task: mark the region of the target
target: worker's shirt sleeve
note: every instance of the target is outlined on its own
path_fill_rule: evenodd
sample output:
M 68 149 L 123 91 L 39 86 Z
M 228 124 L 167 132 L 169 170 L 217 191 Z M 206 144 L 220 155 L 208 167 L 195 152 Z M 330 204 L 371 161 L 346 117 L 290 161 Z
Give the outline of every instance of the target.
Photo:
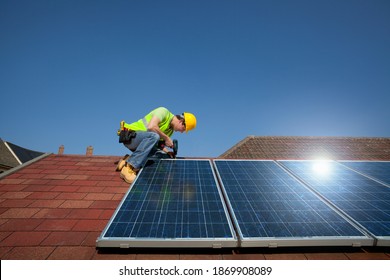
M 151 112 L 151 115 L 156 117 L 160 120 L 159 127 L 161 131 L 170 137 L 173 133 L 174 132 L 172 127 L 170 125 L 171 121 L 174 116 L 169 110 L 163 107 L 159 107 Z

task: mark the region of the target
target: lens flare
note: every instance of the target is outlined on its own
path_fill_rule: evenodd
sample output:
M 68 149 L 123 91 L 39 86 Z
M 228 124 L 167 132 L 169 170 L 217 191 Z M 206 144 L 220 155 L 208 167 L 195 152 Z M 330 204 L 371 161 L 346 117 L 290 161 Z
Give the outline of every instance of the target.
M 329 174 L 331 170 L 331 161 L 327 160 L 318 160 L 320 161 L 315 161 L 313 165 L 313 169 L 316 174 L 324 176 Z

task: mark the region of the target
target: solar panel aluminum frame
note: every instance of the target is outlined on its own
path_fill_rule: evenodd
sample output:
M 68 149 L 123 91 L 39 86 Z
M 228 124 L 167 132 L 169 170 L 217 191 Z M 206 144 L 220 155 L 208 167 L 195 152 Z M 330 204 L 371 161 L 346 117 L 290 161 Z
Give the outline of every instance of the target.
M 327 237 L 319 236 L 297 237 L 244 237 L 230 200 L 217 165 L 216 162 L 221 161 L 254 161 L 273 162 L 291 178 L 298 182 L 305 189 L 316 197 L 339 215 L 341 214 L 320 197 L 319 197 L 282 167 L 275 160 L 250 160 L 228 159 L 214 159 L 213 161 L 223 194 L 235 227 L 239 240 L 239 247 L 266 247 L 270 248 L 283 247 L 294 247 L 317 246 L 353 246 L 351 247 L 369 246 L 373 246 L 373 239 L 368 236 L 357 227 L 349 221 L 340 216 L 342 219 L 362 233 L 362 236 L 325 236 Z
M 381 163 L 383 162 L 390 163 L 390 161 L 380 161 L 374 160 L 376 161 L 356 160 L 338 160 L 337 162 L 341 164 L 345 167 L 349 169 L 378 183 L 385 186 L 386 187 L 390 188 L 390 184 L 386 182 L 385 182 L 379 178 L 376 178 L 375 175 L 369 174 L 364 171 L 347 165 L 346 163 L 350 162 L 373 163 Z M 375 244 L 377 246 L 390 246 L 390 236 L 375 236 L 375 235 L 371 233 L 374 237 L 376 239 Z
M 277 237 L 279 238 L 268 237 L 244 238 L 239 234 L 239 246 L 243 248 L 262 247 L 270 248 L 289 247 L 339 247 L 352 247 L 373 246 L 373 240 L 366 237 L 347 237 L 333 236 L 323 237 L 319 236 L 307 237 L 297 237 L 293 238 L 285 237 Z
M 134 238 L 105 238 L 100 236 L 96 242 L 96 248 L 121 248 L 125 249 L 134 248 L 211 248 L 215 249 L 228 248 L 233 248 L 237 247 L 237 239 L 233 240 L 228 238 L 225 239 L 221 238 L 203 238 L 198 240 L 192 238 L 172 239 Z
M 390 246 L 390 237 L 388 236 L 375 236 L 376 240 L 376 241 L 375 245 L 381 247 L 381 246 L 385 247 Z
M 99 237 L 96 241 L 96 247 L 101 248 L 107 247 L 114 248 L 233 248 L 237 247 L 238 240 L 231 220 L 220 189 L 211 161 L 206 159 L 185 159 L 186 161 L 193 160 L 208 161 L 213 175 L 214 180 L 223 208 L 232 237 L 226 238 L 150 238 L 128 237 L 104 237 L 107 231 L 129 195 L 144 171 L 144 168 L 140 170 L 138 175 L 134 182 L 133 182 L 114 213 Z M 163 161 L 174 160 L 178 161 L 183 159 L 158 159 Z

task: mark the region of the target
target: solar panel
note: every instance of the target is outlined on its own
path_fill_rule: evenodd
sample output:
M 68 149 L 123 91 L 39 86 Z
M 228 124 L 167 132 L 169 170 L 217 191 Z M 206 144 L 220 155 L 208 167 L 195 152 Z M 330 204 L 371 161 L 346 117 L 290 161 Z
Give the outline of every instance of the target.
M 210 160 L 177 160 L 164 160 L 150 161 L 139 174 L 106 227 L 97 241 L 97 247 L 233 247 L 237 246 L 237 239 L 225 205 L 222 198 Z
M 314 190 L 320 194 L 357 223 L 363 228 L 371 233 L 377 240 L 377 246 L 390 246 L 390 188 L 376 181 L 370 179 L 336 162 L 330 162 L 322 163 L 322 167 L 318 167 L 319 162 L 311 161 L 282 161 L 281 163 L 285 166 Z M 364 166 L 366 170 L 368 165 Z M 352 164 L 347 165 L 352 166 Z
M 325 202 L 310 190 L 280 167 L 275 161 L 242 160 L 214 160 L 217 175 L 220 180 L 225 197 L 238 233 L 241 247 L 267 247 L 290 246 L 349 246 L 372 245 L 373 239 L 367 236 L 335 211 Z
M 340 163 L 359 172 L 376 180 L 378 180 L 390 186 L 390 162 L 388 161 L 380 161 L 382 162 L 374 161 L 342 161 Z

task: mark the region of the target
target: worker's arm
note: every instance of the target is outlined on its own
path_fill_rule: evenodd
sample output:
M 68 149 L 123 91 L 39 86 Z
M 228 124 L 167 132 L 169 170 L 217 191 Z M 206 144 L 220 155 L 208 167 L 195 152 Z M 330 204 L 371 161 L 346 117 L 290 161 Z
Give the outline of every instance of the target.
M 165 145 L 169 147 L 173 147 L 173 142 L 170 137 L 161 131 L 159 127 L 160 120 L 158 117 L 154 116 L 153 116 L 149 123 L 147 127 L 148 131 L 156 132 L 160 137 L 162 139 L 165 141 Z

